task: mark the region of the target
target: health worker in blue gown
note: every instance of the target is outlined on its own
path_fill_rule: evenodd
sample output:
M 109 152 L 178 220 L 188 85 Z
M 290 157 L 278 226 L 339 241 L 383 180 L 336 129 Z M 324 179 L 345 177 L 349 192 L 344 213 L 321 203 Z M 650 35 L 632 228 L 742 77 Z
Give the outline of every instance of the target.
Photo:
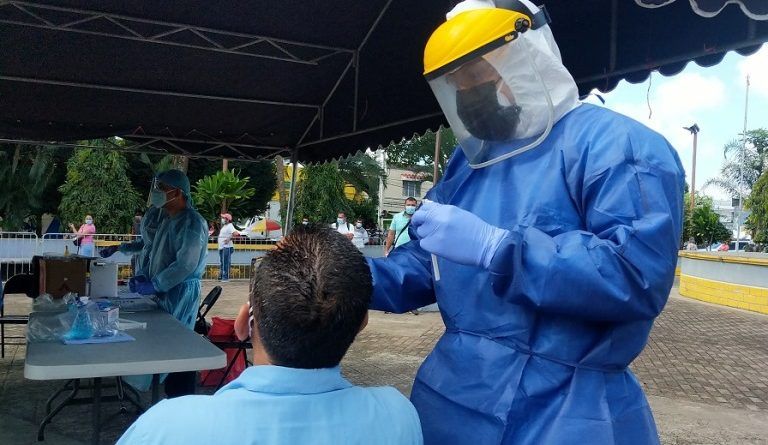
M 190 329 L 193 329 L 201 293 L 201 279 L 204 272 L 207 249 L 208 231 L 206 222 L 194 207 L 188 177 L 180 170 L 168 170 L 157 175 L 151 191 L 151 204 L 162 212 L 153 218 L 155 231 L 144 247 L 149 249 L 145 259 L 142 253 L 141 271 L 142 275 L 132 279 L 130 284 L 133 290 L 144 295 L 155 295 L 159 306 Z M 169 398 L 193 393 L 195 388 L 195 372 L 190 372 L 169 374 L 165 382 L 165 391 Z M 135 386 L 145 386 L 134 384 L 134 379 L 125 379 Z
M 515 1 L 516 10 L 488 7 L 474 1 L 459 4 L 429 39 L 424 54 L 425 74 L 460 145 L 448 163 L 444 175 L 412 218 L 410 230 L 415 241 L 394 249 L 388 258 L 369 259 L 374 279 L 374 309 L 401 313 L 437 301 L 446 330 L 417 373 L 411 397 L 421 419 L 426 444 L 653 444 L 659 442 L 653 416 L 639 383 L 627 366 L 643 351 L 654 320 L 663 309 L 673 282 L 681 231 L 684 173 L 675 151 L 663 137 L 631 119 L 603 108 L 579 103 L 576 83 L 564 67 L 544 14 L 528 1 Z

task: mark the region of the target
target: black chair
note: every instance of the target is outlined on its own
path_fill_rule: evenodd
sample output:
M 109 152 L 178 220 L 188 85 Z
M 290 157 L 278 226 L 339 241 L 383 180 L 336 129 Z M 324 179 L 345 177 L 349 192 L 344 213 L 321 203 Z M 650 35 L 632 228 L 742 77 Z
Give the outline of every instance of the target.
M 218 300 L 222 292 L 222 286 L 215 286 L 203 300 L 200 305 L 198 311 L 194 329 L 197 333 L 204 336 L 207 335 L 210 326 L 205 319 L 205 317 Z
M 0 299 L 0 357 L 4 358 L 4 350 L 6 343 L 6 338 L 17 339 L 25 339 L 25 336 L 5 336 L 5 325 L 27 325 L 29 320 L 29 315 L 9 315 L 5 315 L 5 303 L 7 295 L 23 294 L 30 298 L 34 298 L 36 295 L 37 281 L 35 276 L 31 274 L 18 274 L 11 277 L 1 286 Z M 10 344 L 24 344 L 22 343 L 7 343 Z
M 242 354 L 242 357 L 245 362 L 245 367 L 251 366 L 252 364 L 248 358 L 247 354 L 247 350 L 253 348 L 250 339 L 243 341 L 219 341 L 215 339 L 208 338 L 211 343 L 226 352 L 229 349 L 234 349 L 236 352 L 229 361 L 216 387 L 217 390 L 221 388 L 230 372 Z
M 205 319 L 205 317 L 221 295 L 222 291 L 221 286 L 215 286 L 203 300 L 199 308 L 195 325 L 195 332 L 205 337 L 213 344 L 223 350 L 232 349 L 237 350 L 233 358 L 229 361 L 221 378 L 217 385 L 217 389 L 221 388 L 227 376 L 237 361 L 241 353 L 245 361 L 247 366 L 251 365 L 247 357 L 246 350 L 252 348 L 250 340 L 242 341 L 224 341 L 209 337 L 210 324 Z

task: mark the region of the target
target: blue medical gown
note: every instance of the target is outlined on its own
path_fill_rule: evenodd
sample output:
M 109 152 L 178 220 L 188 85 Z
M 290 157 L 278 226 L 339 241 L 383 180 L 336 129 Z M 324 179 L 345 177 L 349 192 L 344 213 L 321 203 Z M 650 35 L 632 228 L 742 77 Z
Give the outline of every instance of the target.
M 201 289 L 200 280 L 204 272 L 207 252 L 208 229 L 204 220 L 196 210 L 189 208 L 174 216 L 168 215 L 166 211 L 154 208 L 147 211 L 147 223 L 145 232 L 145 220 L 142 220 L 142 237 L 144 242 L 139 261 L 141 274 L 150 279 L 158 292 L 157 299 L 158 305 L 188 328 L 193 330 L 199 304 Z M 145 391 L 150 388 L 151 375 L 123 376 L 125 381 L 138 390 Z M 160 378 L 161 383 L 166 377 L 164 373 Z
M 158 302 L 161 307 L 190 329 L 193 328 L 199 304 L 201 285 L 200 280 L 204 272 L 207 252 L 208 229 L 205 221 L 197 211 L 191 208 L 187 208 L 175 216 L 164 215 L 152 241 L 147 268 L 142 272 L 153 284 L 158 293 Z
M 148 208 L 143 217 L 140 226 L 140 233 L 141 237 L 131 242 L 122 244 L 119 250 L 124 253 L 137 255 L 136 268 L 133 275 L 145 275 L 144 271 L 148 269 L 149 261 L 149 254 L 151 250 L 152 242 L 162 219 L 166 214 L 160 209 L 153 206 Z
M 374 277 L 374 309 L 402 312 L 437 301 L 447 329 L 418 371 L 412 391 L 412 400 L 420 415 L 426 444 L 658 444 L 658 437 L 651 411 L 635 376 L 626 368 L 645 346 L 654 319 L 662 310 L 673 282 L 681 231 L 684 173 L 675 151 L 663 137 L 631 119 L 599 107 L 583 104 L 561 119 L 541 147 L 483 169 L 472 170 L 460 149 L 455 152 L 441 181 L 426 195 L 429 199 L 469 210 L 487 222 L 511 231 L 494 257 L 488 270 L 438 259 L 441 281 L 433 281 L 430 257 L 415 241 L 396 249 L 386 258 L 369 260 Z

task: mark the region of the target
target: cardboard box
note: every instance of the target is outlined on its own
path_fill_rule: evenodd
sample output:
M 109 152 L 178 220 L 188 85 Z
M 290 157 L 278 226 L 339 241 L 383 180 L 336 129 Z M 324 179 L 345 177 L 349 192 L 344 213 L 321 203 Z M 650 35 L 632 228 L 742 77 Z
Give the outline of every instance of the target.
M 81 296 L 86 294 L 86 275 L 88 268 L 88 263 L 89 259 L 86 257 L 72 256 L 65 257 L 61 256 L 44 256 L 39 259 L 39 290 L 40 294 L 47 293 L 51 295 L 55 298 L 60 298 L 70 292 L 74 292 Z

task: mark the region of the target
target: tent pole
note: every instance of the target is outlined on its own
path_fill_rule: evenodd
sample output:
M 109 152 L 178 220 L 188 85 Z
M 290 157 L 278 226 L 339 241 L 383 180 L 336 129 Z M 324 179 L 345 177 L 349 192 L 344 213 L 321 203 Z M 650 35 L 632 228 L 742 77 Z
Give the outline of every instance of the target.
M 433 162 L 433 188 L 435 184 L 436 185 L 439 179 L 439 166 L 440 158 L 441 138 L 441 134 L 442 126 L 439 126 L 435 134 L 435 148 Z
M 284 223 L 284 234 L 287 234 L 291 232 L 293 224 L 293 216 L 295 209 L 296 185 L 298 173 L 298 148 L 294 148 L 291 153 L 291 160 L 292 170 L 289 194 L 288 208 L 286 214 L 286 220 Z

